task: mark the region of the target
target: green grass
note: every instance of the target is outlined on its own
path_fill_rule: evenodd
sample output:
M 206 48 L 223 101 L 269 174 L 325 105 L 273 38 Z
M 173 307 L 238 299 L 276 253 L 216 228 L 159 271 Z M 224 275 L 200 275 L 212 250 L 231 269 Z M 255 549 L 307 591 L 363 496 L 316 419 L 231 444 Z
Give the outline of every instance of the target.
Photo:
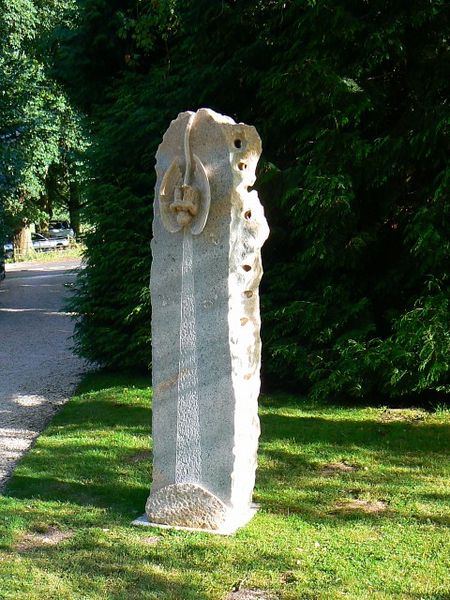
M 423 411 L 310 406 L 292 397 L 264 397 L 260 403 L 262 432 L 255 499 L 262 507 L 251 523 L 232 537 L 220 537 L 205 534 L 131 527 L 130 522 L 142 513 L 151 480 L 149 427 L 151 396 L 148 380 L 125 376 L 98 374 L 87 377 L 75 398 L 67 404 L 18 467 L 0 502 L 0 598 L 19 600 L 152 599 L 177 600 L 219 600 L 238 587 L 268 590 L 281 600 L 345 599 L 449 599 L 449 476 L 450 414 L 443 409 L 430 414 Z M 73 537 L 53 546 L 36 544 L 39 534 L 54 530 L 71 533 Z M 374 502 L 382 511 L 364 512 Z
M 82 258 L 85 246 L 81 244 L 72 243 L 69 247 L 60 250 L 41 252 L 35 252 L 12 259 L 8 259 L 4 262 L 8 264 L 18 262 L 28 262 L 32 261 L 41 262 L 56 262 L 70 258 Z

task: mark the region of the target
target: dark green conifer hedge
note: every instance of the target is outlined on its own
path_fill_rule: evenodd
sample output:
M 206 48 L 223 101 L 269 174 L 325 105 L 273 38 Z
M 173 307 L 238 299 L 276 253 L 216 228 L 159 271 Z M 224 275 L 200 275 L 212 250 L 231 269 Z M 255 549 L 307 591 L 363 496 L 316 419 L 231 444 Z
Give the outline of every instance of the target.
M 171 119 L 181 111 L 206 106 L 258 127 L 264 148 L 257 185 L 271 225 L 271 236 L 264 249 L 265 276 L 261 287 L 265 385 L 296 389 L 319 398 L 359 399 L 430 396 L 450 391 L 449 244 L 448 91 L 448 44 L 449 14 L 443 1 L 382 2 L 290 0 L 251 1 L 169 0 L 157 2 L 82 0 L 77 30 L 60 32 L 61 49 L 56 69 L 93 122 L 89 216 L 96 228 L 88 237 L 87 269 L 83 273 L 75 306 L 81 316 L 77 331 L 80 353 L 105 365 L 146 368 L 150 363 L 149 251 L 154 179 L 153 166 L 155 149 Z

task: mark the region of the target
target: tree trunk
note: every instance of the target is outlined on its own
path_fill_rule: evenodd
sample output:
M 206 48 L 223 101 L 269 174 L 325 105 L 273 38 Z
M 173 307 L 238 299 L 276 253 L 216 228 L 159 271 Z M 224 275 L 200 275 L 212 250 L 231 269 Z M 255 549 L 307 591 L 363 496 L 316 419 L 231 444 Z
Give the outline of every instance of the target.
M 53 215 L 53 206 L 57 197 L 58 180 L 57 179 L 57 171 L 58 165 L 52 164 L 49 168 L 47 173 L 46 180 L 46 190 L 41 199 L 42 204 L 41 205 L 44 212 L 48 214 L 48 219 L 51 220 Z
M 23 226 L 20 230 L 16 231 L 13 238 L 14 256 L 14 260 L 23 259 L 31 255 L 31 256 L 35 254 L 35 251 L 32 244 L 31 231 L 30 226 Z
M 81 206 L 80 197 L 80 192 L 78 182 L 72 180 L 69 185 L 69 195 L 68 204 L 70 219 L 70 224 L 73 229 L 75 234 L 75 238 L 78 239 L 80 234 L 80 210 Z

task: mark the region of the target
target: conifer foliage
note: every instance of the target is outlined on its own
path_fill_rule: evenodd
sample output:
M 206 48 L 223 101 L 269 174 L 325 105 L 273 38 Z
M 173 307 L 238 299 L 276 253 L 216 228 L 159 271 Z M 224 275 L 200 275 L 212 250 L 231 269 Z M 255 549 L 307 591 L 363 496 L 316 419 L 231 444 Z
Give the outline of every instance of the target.
M 147 367 L 150 361 L 149 246 L 154 183 L 153 156 L 166 126 L 181 111 L 206 106 L 257 126 L 263 139 L 264 151 L 257 184 L 273 232 L 264 249 L 265 276 L 262 288 L 264 375 L 267 385 L 292 388 L 322 398 L 381 398 L 429 396 L 450 390 L 449 244 L 448 93 L 448 43 L 449 15 L 444 0 L 401 2 L 356 2 L 352 0 L 185 1 L 81 0 L 75 29 L 61 29 L 57 71 L 76 101 L 91 117 L 93 137 L 89 214 L 95 228 L 88 238 L 87 268 L 81 278 L 75 307 L 81 316 L 77 332 L 80 353 L 105 365 Z

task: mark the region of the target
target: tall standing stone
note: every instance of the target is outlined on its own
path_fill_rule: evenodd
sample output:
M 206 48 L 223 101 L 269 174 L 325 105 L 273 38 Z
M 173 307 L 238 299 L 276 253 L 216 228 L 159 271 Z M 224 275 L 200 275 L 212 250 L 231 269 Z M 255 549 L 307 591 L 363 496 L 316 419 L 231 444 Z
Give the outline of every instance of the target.
M 145 509 L 150 523 L 231 532 L 251 518 L 258 438 L 260 432 L 257 406 L 260 384 L 260 321 L 258 288 L 262 273 L 260 250 L 269 232 L 257 192 L 250 189 L 255 180 L 255 168 L 261 152 L 261 141 L 255 129 L 205 108 L 194 112 L 183 112 L 170 124 L 156 155 L 155 213 L 153 226 L 151 286 L 152 309 L 153 421 L 153 484 Z

